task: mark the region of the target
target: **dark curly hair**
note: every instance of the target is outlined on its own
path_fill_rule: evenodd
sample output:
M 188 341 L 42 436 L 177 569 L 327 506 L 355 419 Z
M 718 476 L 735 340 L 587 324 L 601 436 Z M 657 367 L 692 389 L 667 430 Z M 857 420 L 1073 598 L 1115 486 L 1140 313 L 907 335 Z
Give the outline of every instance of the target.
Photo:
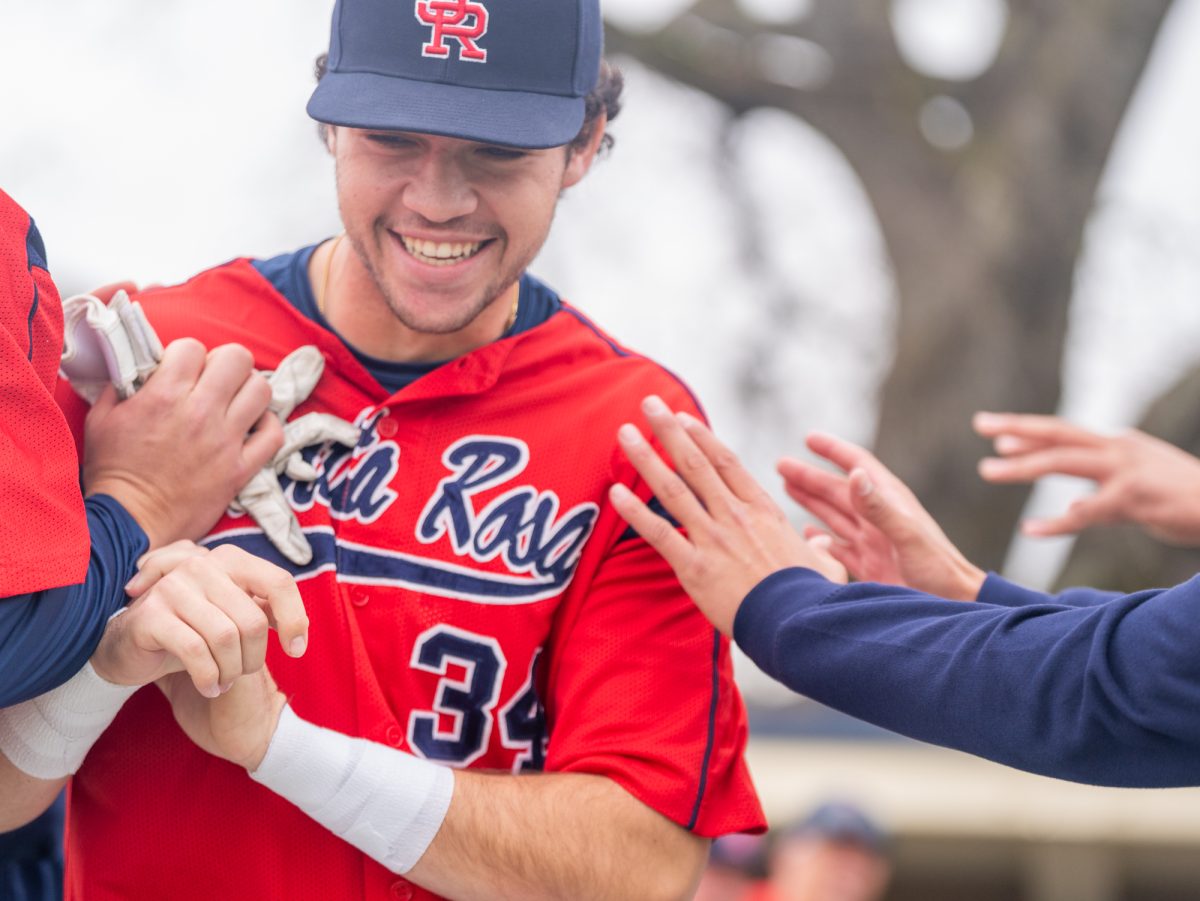
M 592 138 L 601 114 L 606 114 L 608 124 L 616 118 L 622 107 L 622 94 L 624 86 L 624 78 L 620 70 L 606 60 L 602 60 L 597 85 L 585 98 L 585 116 L 583 126 L 575 138 L 567 145 L 572 153 L 583 149 Z M 315 61 L 314 70 L 317 82 L 321 80 L 327 72 L 328 54 L 323 52 Z M 611 150 L 616 141 L 613 135 L 606 131 L 600 142 L 600 152 L 605 153 Z M 326 123 L 318 123 L 318 131 L 323 143 L 328 138 L 328 127 Z

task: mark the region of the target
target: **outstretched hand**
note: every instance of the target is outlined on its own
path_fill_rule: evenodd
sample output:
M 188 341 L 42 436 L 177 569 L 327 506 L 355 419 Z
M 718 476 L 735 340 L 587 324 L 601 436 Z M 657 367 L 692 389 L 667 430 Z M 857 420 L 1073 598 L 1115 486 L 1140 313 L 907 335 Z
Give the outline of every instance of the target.
M 948 599 L 975 600 L 986 575 L 963 557 L 907 486 L 866 449 L 829 435 L 814 432 L 806 442 L 812 452 L 836 465 L 842 472 L 835 472 L 798 460 L 785 457 L 777 466 L 790 497 L 827 525 L 829 541 L 829 552 L 858 579 L 906 586 Z M 806 534 L 811 540 L 826 533 L 815 527 L 807 527 Z
M 992 440 L 998 457 L 986 458 L 978 464 L 982 478 L 997 483 L 1026 483 L 1054 474 L 1088 478 L 1098 484 L 1094 494 L 1074 502 L 1063 515 L 1024 521 L 1024 533 L 1040 537 L 1074 533 L 1093 525 L 1127 521 L 1140 525 L 1151 535 L 1170 544 L 1200 546 L 1200 460 L 1175 446 L 1135 429 L 1108 437 L 1075 426 L 1058 417 L 1023 414 L 978 413 L 973 421 L 977 433 Z
M 788 522 L 784 513 L 730 451 L 702 423 L 685 413 L 675 414 L 656 396 L 645 399 L 642 409 L 654 433 L 676 465 L 678 473 L 671 470 L 634 424 L 623 425 L 617 434 L 622 449 L 661 504 L 686 531 L 685 535 L 666 519 L 653 512 L 625 485 L 617 483 L 610 490 L 610 499 L 619 514 L 671 565 L 686 592 L 714 625 L 725 634 L 731 636 L 734 618 L 743 599 L 759 582 L 776 571 L 795 566 L 808 567 L 835 581 L 844 582 L 847 574 L 839 563 L 804 539 Z

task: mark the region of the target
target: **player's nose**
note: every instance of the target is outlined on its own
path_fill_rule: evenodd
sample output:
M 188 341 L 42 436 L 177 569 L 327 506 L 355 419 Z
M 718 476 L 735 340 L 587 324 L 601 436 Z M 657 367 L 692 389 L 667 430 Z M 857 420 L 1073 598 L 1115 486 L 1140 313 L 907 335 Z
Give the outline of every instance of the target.
M 460 161 L 452 154 L 434 150 L 424 156 L 419 166 L 413 170 L 402 195 L 403 201 L 407 208 L 429 222 L 444 223 L 474 213 L 478 206 L 478 197 L 468 175 Z

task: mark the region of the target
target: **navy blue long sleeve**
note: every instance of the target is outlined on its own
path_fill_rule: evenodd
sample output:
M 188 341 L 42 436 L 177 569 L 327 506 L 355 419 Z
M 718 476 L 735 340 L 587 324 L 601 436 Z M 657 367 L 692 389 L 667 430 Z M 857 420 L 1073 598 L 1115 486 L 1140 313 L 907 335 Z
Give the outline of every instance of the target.
M 94 495 L 85 501 L 91 544 L 89 567 L 84 583 L 0 600 L 0 706 L 7 706 L 38 695 L 60 685 L 81 669 L 98 645 L 108 619 L 125 603 L 124 585 L 136 572 L 137 559 L 147 550 L 148 542 L 142 529 L 117 501 L 105 495 Z
M 917 739 L 957 749 L 1028 771 L 1085 783 L 1133 787 L 1200 786 L 1200 576 L 1173 588 L 1119 596 L 1080 589 L 1063 596 L 1068 603 L 990 577 L 976 603 L 949 601 L 907 589 L 868 583 L 839 586 L 806 569 L 789 569 L 766 578 L 744 601 L 735 619 L 735 640 L 762 669 L 794 690 L 858 718 Z

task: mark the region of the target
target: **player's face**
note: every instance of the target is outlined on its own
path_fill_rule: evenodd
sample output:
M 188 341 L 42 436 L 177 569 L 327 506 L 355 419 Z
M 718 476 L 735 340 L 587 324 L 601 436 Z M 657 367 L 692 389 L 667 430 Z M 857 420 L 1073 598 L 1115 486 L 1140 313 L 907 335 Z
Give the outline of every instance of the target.
M 336 128 L 330 142 L 336 160 L 339 207 L 347 234 L 384 303 L 404 326 L 418 333 L 448 335 L 467 329 L 492 304 L 511 302 L 505 294 L 539 251 L 547 235 L 560 192 L 584 177 L 595 151 L 570 154 L 565 148 L 529 151 L 423 134 Z

